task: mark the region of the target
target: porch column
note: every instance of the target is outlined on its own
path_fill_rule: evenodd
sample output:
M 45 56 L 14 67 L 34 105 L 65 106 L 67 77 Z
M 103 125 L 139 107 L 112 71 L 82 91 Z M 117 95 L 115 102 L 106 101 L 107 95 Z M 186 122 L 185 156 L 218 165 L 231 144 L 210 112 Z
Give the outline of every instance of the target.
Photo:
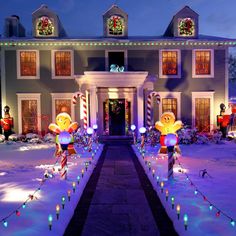
M 138 125 L 137 130 L 141 127 L 144 126 L 144 100 L 143 91 L 143 87 L 142 85 L 137 87 L 137 127 Z
M 97 124 L 97 90 L 96 92 L 97 88 L 96 86 L 91 86 L 90 89 L 90 121 L 91 121 L 90 125 L 91 127 L 95 124 Z

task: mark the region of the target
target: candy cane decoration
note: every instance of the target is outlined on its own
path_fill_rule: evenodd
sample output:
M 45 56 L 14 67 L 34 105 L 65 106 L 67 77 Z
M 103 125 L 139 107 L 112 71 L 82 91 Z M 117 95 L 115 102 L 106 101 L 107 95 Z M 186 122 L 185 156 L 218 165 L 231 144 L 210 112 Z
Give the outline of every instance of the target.
M 61 156 L 61 169 L 60 171 L 61 179 L 66 179 L 67 177 L 67 156 L 65 152 L 66 151 L 64 151 Z
M 156 97 L 157 101 L 157 104 L 161 103 L 160 102 L 160 96 L 157 92 L 153 91 L 155 92 L 151 92 L 148 96 L 147 105 L 147 126 L 150 127 L 151 125 L 151 101 L 152 97 Z
M 73 104 L 76 104 L 77 100 L 78 97 L 82 99 L 83 103 L 83 109 L 84 125 L 84 129 L 87 129 L 87 119 L 88 121 L 87 112 L 87 106 L 86 97 L 83 93 L 79 92 L 77 92 L 73 94 L 73 96 L 72 100 Z

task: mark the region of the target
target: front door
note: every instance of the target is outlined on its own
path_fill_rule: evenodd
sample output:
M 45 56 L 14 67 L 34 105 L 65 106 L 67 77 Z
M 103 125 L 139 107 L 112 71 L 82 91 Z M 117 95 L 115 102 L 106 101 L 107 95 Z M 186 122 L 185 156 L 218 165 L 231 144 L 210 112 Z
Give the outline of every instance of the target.
M 109 99 L 109 134 L 112 135 L 125 135 L 125 99 Z

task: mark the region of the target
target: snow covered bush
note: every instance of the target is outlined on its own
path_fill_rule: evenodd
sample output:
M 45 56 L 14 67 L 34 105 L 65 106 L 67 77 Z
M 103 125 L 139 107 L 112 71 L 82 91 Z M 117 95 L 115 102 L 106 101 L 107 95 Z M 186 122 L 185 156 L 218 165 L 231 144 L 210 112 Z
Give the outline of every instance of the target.
M 28 139 L 28 143 L 34 144 L 38 144 L 44 142 L 39 138 L 31 138 L 33 139 Z
M 178 138 L 178 142 L 181 144 L 191 144 L 195 142 L 196 142 L 197 129 L 193 129 L 189 128 L 186 126 L 183 128 L 178 131 L 177 130 Z
M 31 133 L 27 133 L 26 136 L 26 140 L 32 139 L 35 138 L 39 138 L 39 135 L 37 134 Z
M 43 141 L 49 143 L 54 143 L 55 141 L 55 136 L 53 135 L 54 134 L 48 133 L 43 137 Z
M 217 130 L 213 130 L 212 138 L 212 142 L 217 144 L 221 143 L 222 133 L 222 132 Z
M 27 135 L 26 133 L 26 141 L 29 143 L 35 143 L 33 144 L 38 143 L 42 143 L 42 141 L 39 135 L 37 134 L 32 133 L 28 133 Z
M 202 133 L 199 133 L 196 135 L 196 139 L 195 143 L 198 144 L 208 144 L 209 143 L 209 139 L 206 134 Z
M 14 142 L 18 141 L 18 135 L 16 134 L 11 134 L 8 138 L 9 141 L 16 141 Z
M 1 134 L 0 135 L 0 143 L 4 142 L 5 140 L 5 136 Z
M 159 144 L 160 138 L 160 133 L 159 131 L 154 128 L 156 127 L 149 127 L 151 128 L 147 129 L 146 138 L 147 143 L 149 143 L 153 148 L 158 142 Z

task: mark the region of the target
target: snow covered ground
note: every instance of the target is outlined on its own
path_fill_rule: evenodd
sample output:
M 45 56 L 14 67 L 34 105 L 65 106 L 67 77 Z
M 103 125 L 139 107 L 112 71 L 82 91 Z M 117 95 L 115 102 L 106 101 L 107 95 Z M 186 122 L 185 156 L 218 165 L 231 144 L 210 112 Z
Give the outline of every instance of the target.
M 181 169 L 177 160 L 174 169 L 174 180 L 170 181 L 164 182 L 163 193 L 161 192 L 160 181 L 157 185 L 158 170 L 156 172 L 158 159 L 156 159 L 159 147 L 155 147 L 146 146 L 146 150 L 144 160 L 138 149 L 138 146 L 132 146 L 136 153 L 147 174 L 159 196 L 179 235 L 202 236 L 236 236 L 236 226 L 231 225 L 231 220 L 223 215 L 225 213 L 236 222 L 236 142 L 232 141 L 225 141 L 221 144 L 207 144 L 199 145 L 195 144 L 189 145 L 181 145 L 182 156 L 178 158 L 182 166 L 185 170 L 186 174 L 179 172 Z M 207 176 L 203 178 L 199 175 L 199 171 L 205 168 L 211 177 Z M 185 230 L 183 217 L 185 213 L 188 217 L 188 223 L 187 230 Z M 180 204 L 180 219 L 177 218 L 176 208 L 176 204 Z M 171 199 L 172 195 L 174 198 L 174 209 L 172 209 Z M 170 194 L 166 202 L 166 188 Z M 210 203 L 214 204 L 212 210 L 210 210 Z M 149 171 L 149 161 L 152 165 Z M 153 168 L 155 172 L 153 176 Z
M 0 218 L 1 222 L 0 229 L 0 236 L 9 236 L 46 235 L 63 235 L 64 231 L 72 216 L 75 208 L 81 196 L 83 190 L 102 151 L 102 145 L 97 146 L 93 144 L 94 159 L 92 160 L 92 153 L 77 147 L 77 154 L 67 160 L 69 168 L 67 180 L 61 180 L 58 172 L 56 170 L 53 178 L 48 178 L 38 190 L 46 169 L 51 171 L 53 166 L 57 169 L 56 158 L 53 156 L 55 148 L 55 144 L 32 144 L 15 142 L 9 145 L 4 143 L 0 143 Z M 53 219 L 52 224 L 52 231 L 49 230 L 48 219 L 49 214 L 52 214 Z M 56 218 L 56 205 L 60 204 L 60 210 L 59 219 Z M 36 190 L 33 200 L 28 200 L 24 208 L 24 203 L 29 197 L 29 195 L 33 195 Z M 65 206 L 64 211 L 62 208 L 62 196 L 65 196 Z M 91 161 L 87 171 L 85 169 L 85 161 Z M 68 202 L 68 190 L 71 190 L 71 198 Z M 75 193 L 74 194 L 72 185 L 76 181 Z M 77 185 L 77 176 L 80 176 L 80 183 Z M 82 179 L 82 168 L 84 171 L 84 176 Z M 12 216 L 8 217 L 11 212 Z

